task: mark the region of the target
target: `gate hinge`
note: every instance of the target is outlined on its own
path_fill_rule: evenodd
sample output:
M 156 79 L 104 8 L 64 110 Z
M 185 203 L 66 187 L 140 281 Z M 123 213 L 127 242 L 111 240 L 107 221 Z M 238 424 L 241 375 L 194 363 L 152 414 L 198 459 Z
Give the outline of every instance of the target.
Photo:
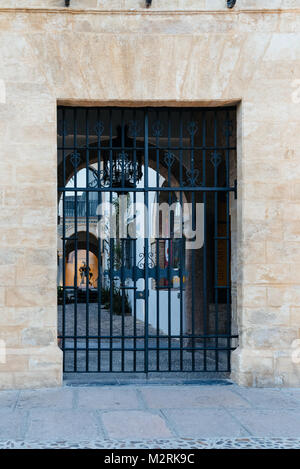
M 237 179 L 235 179 L 234 184 L 234 197 L 236 201 L 237 198 Z

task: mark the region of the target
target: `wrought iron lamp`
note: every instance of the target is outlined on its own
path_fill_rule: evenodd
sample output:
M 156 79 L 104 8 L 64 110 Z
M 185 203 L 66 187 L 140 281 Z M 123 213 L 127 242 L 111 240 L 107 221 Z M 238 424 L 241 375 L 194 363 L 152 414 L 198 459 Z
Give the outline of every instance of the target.
M 112 139 L 111 147 L 102 151 L 103 170 L 101 171 L 100 178 L 100 185 L 105 186 L 124 188 L 134 187 L 141 179 L 143 175 L 143 157 L 144 153 L 143 148 L 137 148 L 135 139 L 137 131 L 135 127 L 131 128 L 127 126 L 124 127 L 123 132 L 121 126 L 118 126 L 117 131 L 117 136 Z M 133 137 L 132 139 L 129 135 L 130 130 Z

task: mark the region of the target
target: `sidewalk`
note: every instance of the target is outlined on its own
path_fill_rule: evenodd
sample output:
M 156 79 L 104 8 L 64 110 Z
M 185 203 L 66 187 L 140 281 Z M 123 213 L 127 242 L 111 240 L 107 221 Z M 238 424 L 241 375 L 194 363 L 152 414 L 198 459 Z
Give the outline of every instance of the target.
M 233 384 L 211 384 L 160 385 L 148 384 L 101 386 L 67 386 L 44 390 L 0 391 L 0 448 L 21 447 L 42 448 L 57 447 L 62 448 L 79 447 L 102 448 L 198 448 L 284 447 L 300 448 L 300 389 L 259 389 L 241 388 Z

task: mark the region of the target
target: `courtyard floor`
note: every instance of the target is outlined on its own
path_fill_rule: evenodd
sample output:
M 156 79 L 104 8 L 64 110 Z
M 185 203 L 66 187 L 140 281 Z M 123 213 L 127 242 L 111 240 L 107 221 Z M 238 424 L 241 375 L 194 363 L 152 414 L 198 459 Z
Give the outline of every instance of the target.
M 0 391 L 0 448 L 169 448 L 300 448 L 300 389 L 258 389 L 242 388 L 226 380 L 216 383 L 208 381 L 176 384 L 156 384 L 136 380 L 135 384 L 120 384 L 112 385 L 102 384 L 85 386 L 67 383 L 61 388 L 38 390 Z
M 100 364 L 100 372 L 107 372 L 112 371 L 117 373 L 122 371 L 131 372 L 143 372 L 145 365 L 145 323 L 135 318 L 131 315 L 125 316 L 112 314 L 107 310 L 101 307 L 101 314 L 98 313 L 98 305 L 94 303 L 89 303 L 88 314 L 88 327 L 86 304 L 82 303 L 77 303 L 75 315 L 75 304 L 65 304 L 65 336 L 70 337 L 74 335 L 84 337 L 79 339 L 66 338 L 64 342 L 65 350 L 64 358 L 65 372 L 72 372 L 75 368 L 75 359 L 78 372 L 83 372 L 87 370 L 87 360 L 89 372 L 97 371 Z M 210 373 L 218 367 L 219 376 L 224 378 L 228 366 L 228 340 L 223 338 L 213 339 L 206 339 L 205 346 L 206 352 L 196 350 L 192 353 L 186 350 L 179 350 L 187 347 L 186 338 L 182 342 L 176 338 L 170 338 L 160 330 L 148 324 L 148 372 L 159 371 L 177 371 L 181 369 L 185 372 L 190 372 L 194 363 L 196 372 L 205 369 Z M 63 325 L 62 306 L 58 307 L 58 333 L 62 336 Z M 196 342 L 188 346 L 203 348 L 204 343 Z M 86 338 L 87 335 L 102 338 Z M 74 329 L 75 318 L 77 327 Z M 135 335 L 136 339 L 128 338 Z M 217 347 L 218 351 L 214 351 Z

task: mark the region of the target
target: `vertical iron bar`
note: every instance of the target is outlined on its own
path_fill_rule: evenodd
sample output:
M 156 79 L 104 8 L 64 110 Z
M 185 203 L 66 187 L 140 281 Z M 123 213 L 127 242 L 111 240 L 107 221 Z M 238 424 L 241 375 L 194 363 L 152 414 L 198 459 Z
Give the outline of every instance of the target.
M 113 324 L 114 290 L 114 247 L 115 239 L 111 236 L 116 234 L 111 232 L 112 216 L 113 216 L 112 209 L 112 200 L 113 193 L 111 192 L 109 193 L 110 205 L 110 210 L 109 231 L 110 229 L 109 238 L 109 245 L 110 249 L 109 264 L 110 286 L 110 351 L 109 368 L 112 373 L 113 370 Z M 109 142 L 110 150 L 110 161 L 109 165 L 110 173 L 110 184 L 111 188 L 113 179 L 112 172 L 113 157 L 112 150 L 112 111 L 110 108 L 109 115 L 109 132 L 110 144 Z
M 217 190 L 214 195 L 214 242 L 215 260 L 214 271 L 215 269 L 214 281 L 215 303 L 215 359 L 216 371 L 220 370 L 219 369 L 219 365 L 218 340 L 218 287 L 218 195 Z M 217 152 L 217 133 L 218 129 L 217 122 L 217 111 L 214 111 L 214 152 Z M 218 166 L 216 162 L 214 165 L 214 186 L 217 187 L 218 183 L 218 176 L 217 172 L 218 170 Z
M 124 371 L 125 359 L 125 354 L 124 350 L 125 346 L 125 341 L 124 337 L 125 333 L 125 290 L 123 287 L 121 290 L 121 312 L 122 316 L 121 331 L 122 338 L 121 345 L 122 350 L 121 355 L 121 370 Z M 125 187 L 125 148 L 125 139 L 124 135 L 125 131 L 124 126 L 124 109 L 122 109 L 121 114 L 121 142 L 122 152 L 121 150 L 122 158 L 121 187 Z M 125 256 L 124 247 L 124 239 L 121 239 L 120 233 L 120 229 L 123 228 L 124 218 L 126 214 L 120 213 L 120 203 L 119 205 L 119 220 L 117 220 L 118 225 L 119 224 L 121 215 L 122 219 L 122 226 L 119 225 L 119 242 L 121 243 L 121 267 L 120 265 L 121 273 L 121 284 L 124 288 L 125 283 L 124 272 L 124 260 Z M 124 194 L 120 193 L 125 197 L 125 191 Z
M 230 263 L 230 194 L 228 191 L 226 194 L 226 312 L 227 322 L 226 332 L 230 337 L 231 333 L 231 305 L 230 298 L 231 294 Z M 226 146 L 227 148 L 225 153 L 226 163 L 226 186 L 229 187 L 230 181 L 230 154 L 228 148 L 230 141 L 230 116 L 228 110 L 225 117 L 227 125 L 225 126 L 226 130 Z M 227 343 L 227 371 L 230 371 L 231 365 L 231 352 L 230 348 L 231 344 L 231 340 L 228 336 Z
M 183 371 L 183 272 L 185 272 L 185 259 L 184 250 L 183 219 L 184 215 L 183 210 L 183 194 L 180 190 L 180 202 L 181 218 L 180 223 L 181 223 L 180 254 L 180 267 L 179 271 L 180 277 L 180 371 Z M 179 123 L 179 144 L 180 148 L 179 155 L 179 179 L 180 187 L 183 187 L 183 153 L 182 149 L 183 143 L 183 113 L 181 108 L 180 112 Z
M 99 229 L 98 231 L 98 278 L 97 282 L 98 298 L 98 316 L 97 320 L 98 346 L 98 372 L 102 371 L 101 370 L 101 316 L 102 288 L 102 266 L 101 243 L 101 234 Z M 98 131 L 97 150 L 97 165 L 98 163 L 97 172 L 97 185 L 99 189 L 101 186 L 100 176 L 101 164 L 101 138 L 100 131 Z M 97 198 L 98 199 L 97 216 L 97 222 L 99 228 L 100 217 L 99 210 L 99 206 L 102 201 L 102 194 L 99 190 Z M 98 107 L 97 112 L 97 124 L 100 123 L 100 111 Z
M 169 215 L 168 223 L 169 221 L 168 232 L 168 240 L 165 242 L 168 243 L 168 280 L 167 284 L 168 292 L 168 370 L 171 371 L 172 365 L 172 359 L 171 344 L 172 346 L 171 337 L 172 330 L 171 315 L 171 272 L 172 252 L 172 248 L 171 233 L 172 229 L 171 224 L 171 211 L 170 209 L 172 201 L 172 192 L 168 191 L 168 196 Z M 169 152 L 171 149 L 171 123 L 170 110 L 168 110 L 168 146 Z M 172 165 L 168 164 L 168 187 L 171 187 L 171 166 Z
M 145 153 L 144 162 L 145 162 L 144 167 L 144 196 L 145 208 L 144 213 L 145 235 L 145 247 L 144 245 L 145 259 L 144 275 L 145 281 L 145 345 L 145 373 L 148 373 L 148 333 L 149 335 L 148 326 L 149 319 L 148 321 L 149 295 L 149 287 L 148 283 L 149 275 L 148 269 L 149 257 L 148 232 L 149 228 L 148 211 L 148 167 L 149 169 L 148 160 L 149 157 L 148 152 L 148 108 L 144 112 L 144 132 L 145 136 L 144 141 L 144 155 Z
M 78 207 L 77 192 L 76 190 L 74 198 L 75 202 L 74 211 L 74 226 L 75 238 L 74 242 L 75 248 L 75 262 L 74 285 L 74 289 L 75 293 L 74 298 L 74 337 L 75 335 L 74 344 L 74 371 L 77 372 L 77 316 L 78 310 L 77 306 L 78 296 L 77 298 L 78 291 L 77 287 L 78 281 L 77 275 L 78 263 L 78 227 L 77 222 L 78 222 L 77 218 L 78 212 L 77 214 Z M 74 179 L 74 188 L 77 189 L 77 110 L 78 109 L 74 108 L 73 115 L 73 120 L 74 136 L 73 134 L 74 141 L 74 145 L 76 156 L 75 154 Z
M 207 298 L 208 294 L 207 289 L 207 241 L 206 237 L 207 223 L 206 217 L 207 203 L 207 193 L 205 192 L 203 193 L 204 215 L 204 219 L 203 221 L 204 225 L 203 229 L 204 233 L 203 258 L 203 321 L 204 343 L 204 371 L 207 371 L 207 344 L 206 337 L 208 333 L 208 323 Z M 206 143 L 206 114 L 203 110 L 202 119 L 202 145 L 204 148 L 202 152 L 202 170 L 203 174 L 202 183 L 205 188 L 206 186 L 206 149 L 205 151 Z
M 62 208 L 63 208 L 62 212 L 63 234 L 62 232 L 63 254 L 62 258 L 63 270 L 63 293 L 62 316 L 62 335 L 63 363 L 63 371 L 65 371 L 66 367 L 65 337 L 66 315 L 66 238 L 66 231 L 65 200 L 65 193 L 63 190 L 62 197 L 62 203 L 63 201 Z M 62 139 L 62 143 L 63 151 L 62 149 L 63 167 L 63 186 L 67 185 L 66 184 L 66 172 L 65 149 L 64 151 L 65 145 L 66 124 L 65 119 L 65 109 L 63 108 L 62 112 L 63 118 L 62 116 L 63 127 L 62 134 L 63 132 Z
M 156 215 L 158 219 L 154 221 L 156 224 L 155 230 L 156 238 L 156 335 L 157 333 L 156 344 L 157 349 L 156 352 L 156 368 L 158 372 L 160 369 L 160 306 L 160 238 L 160 221 L 159 219 L 160 214 L 159 209 Z M 159 189 L 160 185 L 160 161 L 159 138 L 159 130 L 156 133 L 156 185 Z M 156 200 L 158 207 L 160 202 L 160 193 L 161 192 L 157 191 L 156 196 Z M 159 111 L 156 111 L 156 122 L 159 123 Z
M 195 273 L 195 253 L 193 248 L 192 250 L 192 267 L 191 272 L 192 294 L 192 312 L 191 310 L 192 316 L 192 371 L 195 371 L 195 283 L 194 279 Z M 191 175 L 194 171 L 194 136 L 192 131 L 191 136 L 191 148 L 190 153 L 191 159 L 190 163 L 191 167 Z M 192 230 L 196 229 L 195 222 L 196 224 L 195 215 L 195 193 L 196 192 L 192 191 Z M 191 122 L 194 118 L 194 114 L 192 110 L 191 115 Z
M 86 270 L 86 329 L 86 371 L 89 372 L 89 274 L 90 270 L 89 263 L 89 194 L 90 190 L 89 181 L 89 110 L 87 107 L 85 114 L 85 119 L 86 129 L 85 127 L 86 135 L 86 185 L 87 189 L 86 194 Z
M 136 293 L 136 264 L 137 260 L 136 239 L 136 233 L 135 231 L 133 242 L 133 265 L 131 266 L 133 274 L 133 281 L 134 285 L 133 294 L 133 309 L 134 307 L 133 315 L 134 319 L 133 328 L 133 333 L 134 337 L 133 344 L 134 349 L 133 356 L 133 367 L 136 372 L 136 354 L 137 356 L 136 350 L 137 342 L 136 338 L 137 332 L 137 315 L 136 300 L 137 302 Z M 133 209 L 134 211 L 133 216 L 136 224 L 136 215 L 137 217 L 136 208 L 136 193 L 134 190 L 133 195 Z M 133 154 L 134 168 L 136 168 L 136 145 L 137 147 L 136 138 L 136 133 L 134 133 L 134 147 Z M 136 171 L 134 171 L 134 187 L 138 186 L 137 185 Z M 136 121 L 136 110 L 134 110 L 133 115 L 133 120 Z

